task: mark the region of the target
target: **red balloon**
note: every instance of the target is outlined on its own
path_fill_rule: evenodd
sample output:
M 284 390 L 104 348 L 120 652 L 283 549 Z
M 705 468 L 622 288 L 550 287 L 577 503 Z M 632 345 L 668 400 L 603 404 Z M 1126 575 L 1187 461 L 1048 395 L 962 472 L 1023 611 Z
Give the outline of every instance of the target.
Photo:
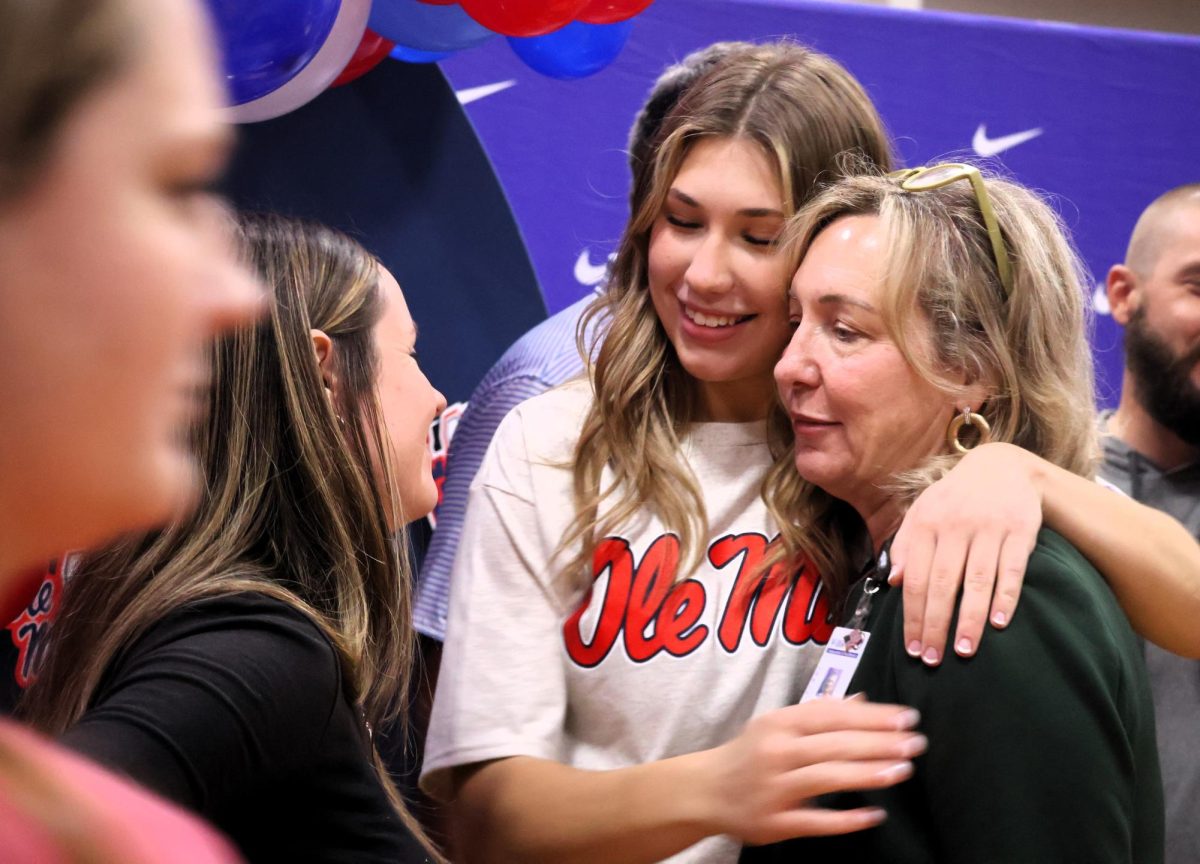
M 476 21 L 489 29 L 507 36 L 528 37 L 543 35 L 558 29 L 573 21 L 590 0 L 460 0 L 461 7 Z
M 372 69 L 388 56 L 391 51 L 396 44 L 367 28 L 357 49 L 345 68 L 331 84 L 330 87 L 338 87 L 357 79 Z
M 576 20 L 591 24 L 609 24 L 625 20 L 643 12 L 654 0 L 591 0 L 576 16 Z

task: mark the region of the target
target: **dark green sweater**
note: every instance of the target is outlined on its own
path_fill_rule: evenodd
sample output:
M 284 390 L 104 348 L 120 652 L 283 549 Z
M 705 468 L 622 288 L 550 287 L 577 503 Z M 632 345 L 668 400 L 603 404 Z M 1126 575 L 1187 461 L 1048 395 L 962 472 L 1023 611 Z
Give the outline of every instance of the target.
M 907 704 L 922 712 L 921 729 L 931 740 L 927 754 L 917 759 L 914 778 L 890 790 L 829 796 L 820 803 L 831 807 L 882 806 L 890 815 L 882 827 L 844 837 L 805 839 L 744 851 L 742 862 L 849 862 L 1033 864 L 1160 863 L 1163 856 L 1163 816 L 1152 704 L 1139 644 L 1109 588 L 1091 565 L 1059 535 L 1044 529 L 1030 559 L 1018 610 L 1007 630 L 987 632 L 975 659 L 949 656 L 934 670 L 907 656 L 903 647 L 902 591 L 883 588 L 876 596 L 867 624 L 871 642 L 850 686 L 875 701 Z

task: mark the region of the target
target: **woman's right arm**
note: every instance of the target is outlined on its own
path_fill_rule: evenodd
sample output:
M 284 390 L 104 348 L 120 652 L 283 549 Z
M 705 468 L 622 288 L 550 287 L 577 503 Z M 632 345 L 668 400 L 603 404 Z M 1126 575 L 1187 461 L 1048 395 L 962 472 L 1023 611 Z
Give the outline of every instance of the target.
M 1007 443 L 994 442 L 973 449 L 947 477 L 927 489 L 913 504 L 892 546 L 893 559 L 904 572 L 905 644 L 916 643 L 941 657 L 956 605 L 958 609 L 954 646 L 966 639 L 965 649 L 955 652 L 967 657 L 976 650 L 990 614 L 995 627 L 1013 619 L 1029 555 L 1042 521 L 1077 547 L 1105 577 L 1137 632 L 1169 651 L 1190 658 L 1200 658 L 1200 629 L 1194 625 L 1200 613 L 1200 546 L 1182 525 L 1170 516 Z
M 912 771 L 911 759 L 925 749 L 925 738 L 911 731 L 917 720 L 916 712 L 897 706 L 871 704 L 861 700 L 823 699 L 770 712 L 750 720 L 742 734 L 724 746 L 650 763 L 606 771 L 585 771 L 545 759 L 512 757 L 456 769 L 453 780 L 456 795 L 452 810 L 456 848 L 463 862 L 648 862 L 660 861 L 711 835 L 728 834 L 750 843 L 766 843 L 793 837 L 847 833 L 873 827 L 884 818 L 878 809 L 829 810 L 812 806 L 809 800 L 826 792 L 887 787 L 908 778 Z

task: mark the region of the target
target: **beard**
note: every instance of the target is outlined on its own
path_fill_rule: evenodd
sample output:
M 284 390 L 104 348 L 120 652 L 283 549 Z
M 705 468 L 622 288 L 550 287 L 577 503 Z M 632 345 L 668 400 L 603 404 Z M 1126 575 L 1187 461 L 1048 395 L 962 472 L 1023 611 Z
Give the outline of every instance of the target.
M 1147 325 L 1144 304 L 1134 312 L 1126 327 L 1124 340 L 1125 361 L 1133 380 L 1136 399 L 1152 419 L 1191 446 L 1200 447 L 1200 389 L 1190 378 L 1200 359 L 1200 345 L 1180 356 L 1174 356 L 1167 344 Z

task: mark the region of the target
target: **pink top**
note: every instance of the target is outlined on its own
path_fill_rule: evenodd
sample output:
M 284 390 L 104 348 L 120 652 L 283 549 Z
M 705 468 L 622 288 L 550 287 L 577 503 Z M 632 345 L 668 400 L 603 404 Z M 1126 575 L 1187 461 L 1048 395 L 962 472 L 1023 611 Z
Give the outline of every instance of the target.
M 68 752 L 32 732 L 7 721 L 0 721 L 0 747 L 16 754 L 17 768 L 0 768 L 0 835 L 3 839 L 4 860 L 13 864 L 71 864 L 70 852 L 54 839 L 54 832 L 10 793 L 22 780 L 21 773 L 32 772 L 40 785 L 51 789 L 57 804 L 56 819 L 77 819 L 95 841 L 89 848 L 106 853 L 103 859 L 128 864 L 236 864 L 241 860 L 227 841 L 195 817 L 78 756 Z M 0 767 L 10 760 L 0 759 Z

